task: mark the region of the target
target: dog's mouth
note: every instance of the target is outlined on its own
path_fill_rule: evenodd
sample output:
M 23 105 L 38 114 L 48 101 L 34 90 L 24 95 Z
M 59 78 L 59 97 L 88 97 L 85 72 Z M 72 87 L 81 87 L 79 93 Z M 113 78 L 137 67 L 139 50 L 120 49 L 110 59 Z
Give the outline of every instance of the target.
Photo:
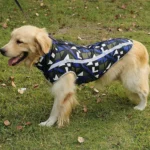
M 8 62 L 9 66 L 14 66 L 21 62 L 22 61 L 28 56 L 28 52 L 24 52 L 22 53 L 16 57 L 14 57 L 10 59 L 9 60 Z

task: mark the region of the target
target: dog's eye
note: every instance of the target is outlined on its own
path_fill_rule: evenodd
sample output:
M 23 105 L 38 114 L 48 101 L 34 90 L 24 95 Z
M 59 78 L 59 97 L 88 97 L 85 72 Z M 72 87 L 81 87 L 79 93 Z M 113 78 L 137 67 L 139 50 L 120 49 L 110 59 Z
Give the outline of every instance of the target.
M 23 42 L 19 40 L 17 40 L 16 43 L 18 44 L 22 44 Z

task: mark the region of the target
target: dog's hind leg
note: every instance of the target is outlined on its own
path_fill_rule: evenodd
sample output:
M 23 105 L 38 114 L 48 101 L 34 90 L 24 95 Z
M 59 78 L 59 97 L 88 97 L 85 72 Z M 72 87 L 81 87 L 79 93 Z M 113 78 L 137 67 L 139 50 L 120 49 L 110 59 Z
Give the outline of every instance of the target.
M 128 98 L 129 98 L 132 103 L 136 105 L 139 104 L 140 100 L 140 99 L 137 93 L 134 93 L 126 89 L 125 92 L 126 90 L 126 94 Z
M 69 118 L 72 110 L 78 102 L 77 101 L 75 95 L 75 75 L 72 73 L 67 73 L 67 74 L 63 76 L 55 83 L 54 84 L 52 88 L 52 93 L 54 96 L 54 103 L 50 116 L 47 121 L 40 123 L 41 126 L 51 126 L 56 122 L 58 123 L 58 127 L 60 127 L 64 125 L 65 123 L 69 123 Z
M 147 101 L 148 93 L 147 94 L 146 90 L 142 91 L 141 90 L 138 94 L 140 98 L 140 102 L 136 107 L 135 105 L 134 109 L 138 110 L 142 110 L 140 111 L 144 110 L 147 105 Z
M 130 99 L 134 98 L 135 99 L 136 97 L 139 102 L 139 104 L 138 105 L 134 107 L 134 109 L 139 110 L 144 110 L 147 104 L 147 99 L 149 92 L 149 84 L 148 80 L 149 72 L 149 66 L 145 66 L 145 67 L 141 69 L 139 68 L 134 70 L 134 69 L 126 71 L 127 72 L 123 74 L 122 79 L 121 79 L 124 86 L 126 88 L 130 91 L 130 94 L 129 99 L 132 98 Z
M 142 110 L 140 111 L 144 110 L 147 104 L 147 98 L 148 94 L 143 91 L 139 91 L 139 93 L 135 93 L 128 91 L 127 94 L 128 98 L 135 104 L 138 105 L 134 107 L 134 109 L 138 110 Z

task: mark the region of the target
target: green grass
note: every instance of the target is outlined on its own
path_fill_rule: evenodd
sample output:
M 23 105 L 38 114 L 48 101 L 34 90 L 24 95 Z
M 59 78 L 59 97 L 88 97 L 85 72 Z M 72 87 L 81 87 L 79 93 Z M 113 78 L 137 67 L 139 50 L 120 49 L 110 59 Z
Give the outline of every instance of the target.
M 41 121 L 45 121 L 48 117 L 53 103 L 53 99 L 50 94 L 49 90 L 49 86 L 41 73 L 33 67 L 31 71 L 23 66 L 12 67 L 8 67 L 7 63 L 8 59 L 0 55 L 0 150 L 57 150 L 57 149 L 72 150 L 150 150 L 150 132 L 149 128 L 150 124 L 150 101 L 147 107 L 143 112 L 136 111 L 133 109 L 134 105 L 127 98 L 121 85 L 117 83 L 113 84 L 98 94 L 94 94 L 90 84 L 77 88 L 78 98 L 81 105 L 76 108 L 71 117 L 71 121 L 70 125 L 59 129 L 55 126 L 50 128 L 37 126 Z M 125 37 L 134 39 L 142 42 L 150 50 L 150 35 L 148 35 L 150 26 L 150 2 L 146 0 L 138 0 L 134 1 L 128 0 L 104 0 L 100 1 L 96 0 L 58 0 L 43 0 L 44 6 L 40 6 L 41 0 L 19 0 L 26 14 L 26 19 L 13 0 L 0 0 L 0 47 L 7 43 L 10 37 L 10 34 L 13 29 L 26 24 L 31 24 L 40 27 L 46 27 L 47 29 L 54 37 L 74 42 L 80 44 L 86 44 L 114 37 Z M 23 87 L 27 88 L 26 92 L 21 96 L 16 90 Z M 16 88 L 12 87 L 10 78 L 12 75 L 15 79 Z M 81 144 L 77 141 L 78 135 L 84 138 L 85 142 Z M 5 120 L 9 120 L 11 124 L 8 126 L 3 125 Z M 83 105 L 86 105 L 88 110 L 86 114 L 83 111 Z M 5 30 L 2 26 L 6 21 L 8 26 Z M 100 103 L 96 102 L 98 98 L 102 98 Z M 19 130 L 16 128 L 21 125 L 23 129 Z M 35 83 L 39 85 L 37 88 L 34 88 Z M 27 122 L 31 122 L 31 125 L 26 125 Z M 4 82 L 7 86 L 1 86 Z M 79 41 L 78 36 L 83 39 Z M 34 15 L 38 12 L 39 16 Z M 123 31 L 118 31 L 119 28 Z

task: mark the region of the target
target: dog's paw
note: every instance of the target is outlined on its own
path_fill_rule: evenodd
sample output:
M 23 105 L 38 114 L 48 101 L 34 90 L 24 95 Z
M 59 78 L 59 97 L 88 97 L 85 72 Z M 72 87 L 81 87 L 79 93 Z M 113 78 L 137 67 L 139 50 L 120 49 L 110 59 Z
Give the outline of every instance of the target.
M 46 120 L 45 122 L 42 122 L 38 125 L 41 126 L 46 126 L 46 122 L 47 124 Z
M 51 124 L 45 121 L 46 122 L 42 122 L 38 125 L 41 126 L 45 126 L 50 127 L 54 124 Z
M 143 111 L 145 108 L 145 106 L 138 106 L 138 105 L 133 108 L 136 110 L 138 110 Z
M 49 127 L 53 126 L 55 122 L 53 121 L 47 120 L 49 121 L 42 122 L 38 125 L 41 126 L 45 126 Z

